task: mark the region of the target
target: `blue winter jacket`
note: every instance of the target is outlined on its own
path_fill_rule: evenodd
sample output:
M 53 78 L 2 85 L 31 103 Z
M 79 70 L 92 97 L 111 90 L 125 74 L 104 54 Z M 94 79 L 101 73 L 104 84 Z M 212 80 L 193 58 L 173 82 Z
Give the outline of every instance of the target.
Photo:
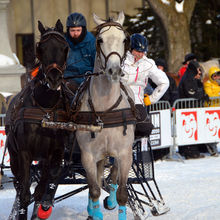
M 69 78 L 75 75 L 83 74 L 87 72 L 88 71 L 93 71 L 94 64 L 96 51 L 95 40 L 96 40 L 94 36 L 89 32 L 87 30 L 87 33 L 83 41 L 75 45 L 69 38 L 67 35 L 66 38 L 70 48 L 69 53 L 67 58 L 66 69 L 64 73 L 64 78 Z M 78 84 L 80 84 L 86 78 L 73 78 L 74 81 Z

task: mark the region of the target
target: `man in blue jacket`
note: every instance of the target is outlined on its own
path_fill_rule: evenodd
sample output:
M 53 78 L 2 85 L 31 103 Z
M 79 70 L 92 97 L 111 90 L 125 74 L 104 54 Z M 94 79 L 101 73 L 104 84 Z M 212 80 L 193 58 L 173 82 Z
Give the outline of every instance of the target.
M 88 71 L 93 71 L 94 64 L 96 51 L 96 47 L 95 42 L 96 40 L 92 33 L 88 32 L 86 26 L 86 20 L 84 16 L 79 13 L 73 13 L 68 16 L 66 23 L 67 30 L 66 39 L 69 45 L 70 50 L 67 59 L 67 64 L 66 69 L 64 73 L 64 79 L 68 82 L 70 87 L 73 91 L 84 81 L 85 77 L 78 78 L 74 78 L 74 76 L 79 75 L 84 75 Z

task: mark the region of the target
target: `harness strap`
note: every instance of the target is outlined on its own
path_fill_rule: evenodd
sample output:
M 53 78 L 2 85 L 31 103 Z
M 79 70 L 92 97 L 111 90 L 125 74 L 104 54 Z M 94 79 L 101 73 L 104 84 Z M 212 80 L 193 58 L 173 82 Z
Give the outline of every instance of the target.
M 134 124 L 136 123 L 136 119 L 133 114 L 130 108 L 123 108 L 125 109 L 120 109 L 112 111 L 107 113 L 101 112 L 97 112 L 100 117 L 102 119 L 104 126 L 102 127 L 106 128 L 111 127 L 121 126 L 129 124 Z M 71 117 L 71 121 L 72 121 L 77 124 L 92 125 L 97 125 L 97 120 L 96 116 L 89 111 L 81 111 L 75 118 Z
M 51 109 L 44 109 L 44 111 L 41 110 L 41 109 L 34 107 L 32 108 L 28 107 L 26 108 L 22 108 L 19 112 L 18 116 L 16 117 L 16 121 L 25 119 L 26 120 L 30 122 L 37 123 L 41 123 L 42 119 L 46 117 L 50 121 L 64 122 L 68 122 L 69 121 L 69 117 L 66 111 L 59 109 L 58 108 L 55 112 L 51 112 Z
M 118 106 L 122 100 L 123 96 L 122 98 L 122 94 L 121 93 L 117 100 L 110 108 L 103 112 L 102 113 L 103 116 L 107 113 L 118 107 Z M 98 121 L 99 119 L 100 121 L 100 116 L 95 110 L 92 100 L 90 90 L 88 89 L 89 94 L 88 101 L 90 107 L 92 111 L 95 115 Z
M 126 89 L 125 88 L 125 87 L 122 82 L 120 82 L 120 86 L 122 90 L 123 90 L 127 97 L 129 103 L 131 107 L 131 111 L 132 111 L 135 117 L 136 119 L 137 117 L 137 112 L 134 101 L 133 100 L 129 95 Z

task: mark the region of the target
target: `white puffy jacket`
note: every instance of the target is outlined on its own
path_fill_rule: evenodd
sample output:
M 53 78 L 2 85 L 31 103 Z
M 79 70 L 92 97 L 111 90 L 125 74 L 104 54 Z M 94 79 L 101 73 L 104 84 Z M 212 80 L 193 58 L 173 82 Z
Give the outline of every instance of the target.
M 134 63 L 134 57 L 128 50 L 126 58 L 122 67 L 122 72 L 123 70 L 124 75 L 121 79 L 122 83 L 123 83 L 129 86 L 132 90 L 134 94 L 135 98 L 135 104 L 143 104 L 144 106 L 144 90 L 148 82 L 148 78 L 150 78 L 157 86 L 149 97 L 152 104 L 156 103 L 163 95 L 165 93 L 169 86 L 169 82 L 168 78 L 164 72 L 157 68 L 156 64 L 153 60 L 148 58 L 144 55 L 140 60 Z

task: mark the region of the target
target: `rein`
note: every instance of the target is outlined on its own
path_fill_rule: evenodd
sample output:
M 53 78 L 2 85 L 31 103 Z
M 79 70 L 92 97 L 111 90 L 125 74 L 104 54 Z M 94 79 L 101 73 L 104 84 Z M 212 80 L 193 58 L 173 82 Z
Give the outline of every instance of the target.
M 104 74 L 104 71 L 97 72 L 95 73 L 90 72 L 92 71 L 88 71 L 84 74 L 80 74 L 69 77 L 65 77 L 65 79 L 81 78 L 87 78 L 93 76 L 98 76 Z

